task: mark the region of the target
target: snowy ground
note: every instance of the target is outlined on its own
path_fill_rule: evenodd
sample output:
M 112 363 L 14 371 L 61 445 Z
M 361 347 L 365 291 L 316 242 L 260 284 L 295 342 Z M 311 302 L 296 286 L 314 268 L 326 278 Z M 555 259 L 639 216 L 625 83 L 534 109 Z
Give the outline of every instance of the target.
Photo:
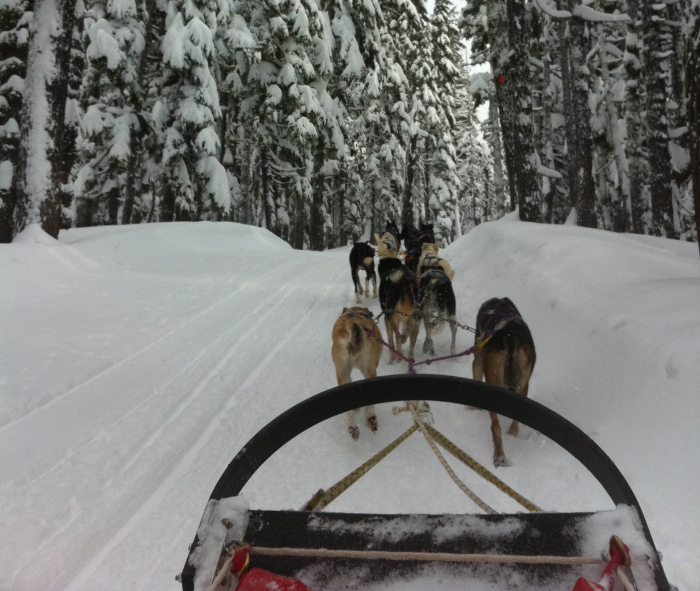
M 0 591 L 178 589 L 176 581 L 211 489 L 235 452 L 268 421 L 300 400 L 336 384 L 330 356 L 330 328 L 344 306 L 354 305 L 346 248 L 324 253 L 298 252 L 263 230 L 238 225 L 198 223 L 84 229 L 63 232 L 58 243 L 32 228 L 13 244 L 0 248 Z M 472 324 L 480 302 L 491 296 L 511 296 L 530 325 L 539 352 L 530 395 L 573 421 L 606 450 L 629 481 L 641 503 L 671 582 L 684 591 L 700 589 L 700 512 L 697 507 L 700 398 L 700 267 L 696 245 L 558 226 L 537 226 L 507 220 L 481 226 L 444 251 L 454 268 L 459 320 Z M 363 428 L 359 442 L 351 441 L 342 416 L 323 423 L 279 451 L 243 491 L 253 507 L 299 508 L 317 489 L 328 487 L 408 427 L 408 417 L 395 418 L 387 406 L 378 408 L 380 431 L 374 436 Z M 381 512 L 475 512 L 475 508 L 449 480 L 420 436 L 415 436 L 337 500 L 330 510 Z M 547 510 L 589 510 L 613 508 L 605 493 L 576 461 L 536 432 L 525 428 L 518 439 L 503 437 L 512 467 L 498 469 L 498 477 Z M 435 426 L 487 466 L 493 453 L 487 413 L 434 404 Z M 518 511 L 518 505 L 457 464 L 456 472 L 499 511 Z M 462 360 L 421 367 L 419 371 L 471 376 L 471 362 Z M 448 332 L 436 337 L 437 354 L 449 352 Z M 379 374 L 406 371 L 403 366 L 389 366 L 384 354 Z M 458 350 L 471 345 L 470 334 L 459 331 Z M 378 313 L 378 300 L 369 300 L 369 307 Z

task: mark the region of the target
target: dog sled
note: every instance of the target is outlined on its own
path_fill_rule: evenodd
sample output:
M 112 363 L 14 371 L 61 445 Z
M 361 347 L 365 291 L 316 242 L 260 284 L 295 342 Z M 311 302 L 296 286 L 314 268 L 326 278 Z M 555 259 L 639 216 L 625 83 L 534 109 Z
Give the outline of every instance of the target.
M 635 495 L 617 467 L 595 443 L 572 423 L 535 401 L 475 380 L 435 375 L 395 375 L 346 384 L 309 398 L 277 417 L 247 443 L 228 466 L 212 492 L 180 577 L 183 591 L 231 591 L 295 590 L 332 591 L 348 589 L 367 590 L 469 589 L 479 591 L 513 589 L 547 591 L 671 591 L 650 532 Z M 517 420 L 547 436 L 580 461 L 600 483 L 617 508 L 590 513 L 552 513 L 521 502 L 531 512 L 510 514 L 409 515 L 351 514 L 322 511 L 323 489 L 300 511 L 250 510 L 241 494 L 246 482 L 269 457 L 299 434 L 329 418 L 363 406 L 386 403 L 402 404 L 406 399 L 452 403 L 480 408 Z M 352 481 L 337 483 L 343 491 Z M 457 458 L 458 452 L 443 446 Z

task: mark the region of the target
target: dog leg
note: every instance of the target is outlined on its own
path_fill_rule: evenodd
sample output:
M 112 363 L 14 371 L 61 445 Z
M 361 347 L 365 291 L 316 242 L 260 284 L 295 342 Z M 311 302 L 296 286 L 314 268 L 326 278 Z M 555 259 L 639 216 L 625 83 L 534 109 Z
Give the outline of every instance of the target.
M 494 446 L 494 467 L 503 467 L 509 465 L 504 454 L 501 429 L 497 413 L 490 412 L 490 415 L 492 423 L 491 429 Z
M 432 334 L 433 328 L 431 324 L 428 319 L 424 319 L 424 324 L 426 335 L 423 346 L 423 353 L 428 353 L 431 355 L 435 355 L 434 344 L 433 345 Z
M 356 424 L 355 414 L 356 410 L 348 411 L 348 430 L 354 441 L 359 439 L 360 432 L 359 428 Z
M 517 437 L 519 433 L 519 423 L 514 420 L 511 424 L 507 434 Z M 525 382 L 525 383 L 520 389 L 519 393 L 527 398 L 529 387 L 529 382 Z M 529 380 L 529 375 L 526 375 L 527 379 Z
M 373 271 L 372 276 L 373 294 L 373 298 L 377 298 L 378 297 L 377 290 L 377 282 L 376 275 Z
M 372 405 L 365 408 L 366 419 L 367 425 L 372 432 L 376 434 L 378 427 L 378 423 L 375 410 L 373 405 Z
M 451 345 L 451 354 L 454 355 L 456 354 L 456 342 L 457 326 L 454 324 L 455 318 L 451 318 L 452 322 L 450 322 L 450 327 L 452 336 Z
M 418 321 L 412 318 L 407 323 L 409 329 L 410 345 L 409 355 L 409 359 L 414 359 L 415 346 L 416 344 L 420 325 Z
M 474 380 L 480 382 L 483 380 L 483 355 L 481 349 L 477 349 L 474 354 L 473 365 L 472 363 L 473 377 Z M 477 407 L 469 406 L 468 409 L 471 410 L 478 410 Z
M 351 274 L 354 286 L 356 299 L 356 303 L 361 303 L 360 295 L 362 294 L 362 287 L 360 282 L 359 273 L 357 268 L 351 266 Z
M 389 316 L 385 316 L 385 324 L 389 346 L 391 347 L 389 354 L 389 359 L 388 364 L 393 364 L 396 359 L 393 349 L 396 349 L 394 338 L 394 330 L 393 323 L 390 319 Z

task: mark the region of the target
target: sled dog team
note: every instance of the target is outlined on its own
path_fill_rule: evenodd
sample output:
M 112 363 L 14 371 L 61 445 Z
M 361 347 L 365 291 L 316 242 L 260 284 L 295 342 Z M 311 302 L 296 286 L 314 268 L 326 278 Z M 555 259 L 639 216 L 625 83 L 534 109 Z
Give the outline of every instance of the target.
M 349 255 L 357 305 L 361 303 L 360 295 L 370 298 L 369 281 L 373 283 L 373 298 L 378 296 L 385 323 L 389 346 L 403 356 L 402 343 L 409 341 L 408 358 L 413 359 L 421 319 L 426 333 L 422 351 L 434 356 L 433 336 L 449 325 L 451 332 L 451 354 L 455 354 L 456 326 L 456 300 L 452 284 L 454 272 L 446 260 L 437 255 L 442 242 L 436 242 L 432 225 L 421 224 L 421 229 L 405 226 L 400 234 L 395 223 L 388 222 L 383 236 L 375 234 L 379 264 L 375 273 L 374 250 L 368 242 L 355 243 Z M 475 380 L 510 389 L 527 397 L 530 377 L 536 361 L 535 347 L 529 328 L 511 300 L 507 298 L 492 298 L 482 304 L 477 314 L 474 345 L 481 344 L 475 350 L 472 367 Z M 382 338 L 381 329 L 366 307 L 357 306 L 344 309 L 332 330 L 332 356 L 339 385 L 351 382 L 351 370 L 358 369 L 366 379 L 375 377 L 384 346 L 378 341 Z M 507 466 L 498 415 L 490 412 L 495 466 Z M 378 424 L 374 407 L 365 407 L 366 424 L 372 432 L 376 432 Z M 356 423 L 355 410 L 348 413 L 348 429 L 353 439 L 358 439 L 360 431 Z M 518 423 L 513 421 L 508 432 L 515 437 L 518 433 Z M 359 270 L 366 272 L 364 291 L 360 284 Z M 402 239 L 405 247 L 405 261 L 399 258 Z M 401 359 L 390 350 L 389 364 Z M 377 294 L 377 272 L 379 276 L 379 290 Z

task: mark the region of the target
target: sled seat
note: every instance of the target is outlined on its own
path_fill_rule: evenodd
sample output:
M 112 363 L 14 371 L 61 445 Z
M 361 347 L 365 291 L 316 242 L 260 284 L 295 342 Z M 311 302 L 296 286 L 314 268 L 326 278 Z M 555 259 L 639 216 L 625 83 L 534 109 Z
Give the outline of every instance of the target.
M 211 527 L 220 529 L 220 522 L 228 520 L 222 548 L 238 540 L 253 545 L 253 566 L 281 575 L 298 579 L 314 591 L 408 589 L 454 590 L 470 588 L 485 591 L 505 589 L 571 591 L 579 577 L 597 579 L 602 571 L 611 535 L 619 535 L 631 549 L 634 578 L 641 583 L 638 591 L 668 591 L 668 586 L 659 572 L 656 553 L 645 535 L 635 508 L 620 505 L 614 510 L 591 513 L 545 513 L 482 515 L 385 515 L 258 510 L 212 511 Z M 591 557 L 600 559 L 600 564 L 580 565 L 427 562 L 412 560 L 397 560 L 255 555 L 255 547 L 436 553 L 506 555 L 545 557 Z M 227 553 L 222 551 L 216 569 L 198 569 L 198 573 L 211 579 L 225 561 Z M 200 528 L 200 537 L 211 538 L 211 533 Z M 206 589 L 204 580 L 194 587 Z

